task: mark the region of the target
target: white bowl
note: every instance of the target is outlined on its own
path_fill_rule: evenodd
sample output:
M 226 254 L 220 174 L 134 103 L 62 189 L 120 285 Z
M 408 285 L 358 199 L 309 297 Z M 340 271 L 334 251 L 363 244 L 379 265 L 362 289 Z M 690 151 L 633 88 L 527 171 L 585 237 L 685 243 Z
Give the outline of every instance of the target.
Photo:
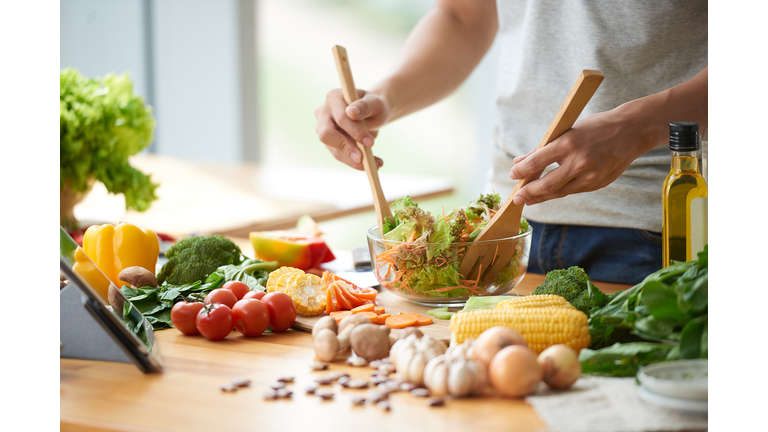
M 698 413 L 706 413 L 708 410 L 708 400 L 700 400 L 676 398 L 657 394 L 649 391 L 641 386 L 638 390 L 640 398 L 647 402 L 669 409 Z
M 668 397 L 700 401 L 708 400 L 708 363 L 706 359 L 694 359 L 692 360 L 681 360 L 655 363 L 641 368 L 637 375 L 638 380 L 643 388 L 655 394 Z

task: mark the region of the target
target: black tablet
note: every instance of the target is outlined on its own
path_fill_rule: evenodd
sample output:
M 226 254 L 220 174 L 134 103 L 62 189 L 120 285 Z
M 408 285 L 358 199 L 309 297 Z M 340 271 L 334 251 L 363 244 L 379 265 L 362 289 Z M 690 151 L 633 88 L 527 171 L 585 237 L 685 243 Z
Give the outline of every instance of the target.
M 144 373 L 161 372 L 163 368 L 162 358 L 155 340 L 152 326 L 144 317 L 125 297 L 114 283 L 109 282 L 108 305 L 104 303 L 100 294 L 88 283 L 88 279 L 77 270 L 81 266 L 74 266 L 77 261 L 75 255 L 79 246 L 64 229 L 60 226 L 60 266 L 62 274 L 82 293 L 83 306 L 132 362 Z M 99 277 L 109 280 L 86 254 L 81 253 L 78 257 L 81 261 L 85 259 L 93 265 L 88 274 L 88 278 Z

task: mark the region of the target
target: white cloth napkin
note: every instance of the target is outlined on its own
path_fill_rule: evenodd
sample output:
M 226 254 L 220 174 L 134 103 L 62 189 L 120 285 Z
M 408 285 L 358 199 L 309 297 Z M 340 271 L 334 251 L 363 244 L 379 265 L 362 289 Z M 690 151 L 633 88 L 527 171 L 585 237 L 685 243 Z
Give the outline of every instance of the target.
M 618 378 L 583 376 L 569 389 L 562 391 L 551 391 L 542 384 L 536 393 L 525 399 L 533 407 L 551 432 L 636 432 L 659 431 L 694 431 L 707 430 L 708 426 L 707 414 L 692 413 L 665 408 L 646 402 L 640 398 L 635 378 Z

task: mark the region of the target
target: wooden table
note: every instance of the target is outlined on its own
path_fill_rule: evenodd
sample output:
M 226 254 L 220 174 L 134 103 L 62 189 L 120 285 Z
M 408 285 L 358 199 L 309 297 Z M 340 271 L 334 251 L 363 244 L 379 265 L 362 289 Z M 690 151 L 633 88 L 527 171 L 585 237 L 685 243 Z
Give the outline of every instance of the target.
M 156 191 L 158 198 L 146 212 L 126 211 L 124 196 L 109 194 L 101 183 L 96 183 L 84 201 L 76 206 L 75 213 L 81 224 L 128 222 L 163 233 L 179 236 L 191 233 L 217 233 L 230 237 L 247 237 L 250 231 L 294 228 L 299 217 L 308 214 L 319 222 L 365 211 L 373 210 L 372 197 L 365 173 L 348 168 L 333 169 L 312 167 L 282 166 L 263 166 L 252 163 L 195 163 L 160 155 L 140 154 L 131 158 L 132 166 L 151 176 L 152 180 L 160 185 Z M 389 202 L 409 194 L 415 201 L 447 195 L 453 192 L 453 181 L 447 178 L 390 173 L 384 170 L 380 172 L 381 183 Z
M 62 431 L 191 431 L 196 430 L 257 431 L 403 431 L 408 430 L 431 431 L 532 431 L 545 429 L 545 425 L 526 401 L 498 398 L 490 388 L 483 397 L 451 400 L 443 407 L 429 408 L 423 399 L 401 392 L 390 396 L 392 411 L 386 412 L 372 406 L 352 406 L 349 397 L 364 390 L 342 389 L 334 385 L 335 400 L 323 401 L 314 396 L 304 394 L 304 388 L 316 377 L 328 372 L 310 372 L 308 365 L 315 359 L 310 334 L 292 329 L 282 334 L 268 334 L 255 338 L 245 338 L 235 331 L 223 341 L 211 342 L 199 336 L 184 336 L 173 328 L 156 332 L 156 338 L 165 363 L 163 374 L 144 375 L 132 364 L 60 359 L 60 422 Z M 291 400 L 264 400 L 262 394 L 279 376 L 295 375 L 294 394 Z M 238 376 L 252 379 L 252 386 L 233 393 L 222 392 L 218 387 Z M 527 295 L 544 279 L 543 275 L 527 274 L 516 291 Z M 330 369 L 347 372 L 354 378 L 369 378 L 370 368 L 353 368 L 335 362 Z M 597 286 L 608 293 L 628 286 L 596 282 Z

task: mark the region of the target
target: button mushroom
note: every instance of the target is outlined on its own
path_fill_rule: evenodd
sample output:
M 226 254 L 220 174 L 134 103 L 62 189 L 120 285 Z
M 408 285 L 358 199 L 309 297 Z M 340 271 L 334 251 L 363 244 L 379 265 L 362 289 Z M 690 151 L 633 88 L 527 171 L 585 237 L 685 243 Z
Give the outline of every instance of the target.
M 158 281 L 155 275 L 148 270 L 140 266 L 130 266 L 132 267 L 127 267 L 120 271 L 118 278 L 123 281 L 127 282 L 137 288 L 148 286 L 149 287 L 158 287 Z
M 370 324 L 358 324 L 352 331 L 350 338 L 350 344 L 356 355 L 364 358 L 369 361 L 380 359 L 389 355 L 389 333 L 378 325 Z

